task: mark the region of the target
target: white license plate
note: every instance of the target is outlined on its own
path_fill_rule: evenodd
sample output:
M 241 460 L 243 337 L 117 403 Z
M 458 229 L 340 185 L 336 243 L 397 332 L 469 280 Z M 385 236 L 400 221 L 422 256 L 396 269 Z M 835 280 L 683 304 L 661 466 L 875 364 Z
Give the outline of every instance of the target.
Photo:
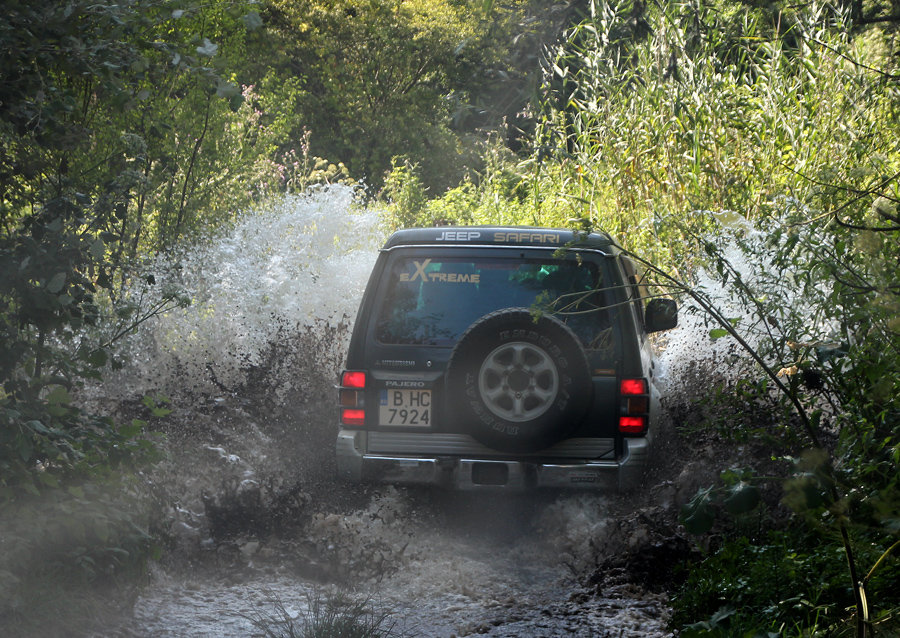
M 382 389 L 380 394 L 379 417 L 379 425 L 400 426 L 417 426 L 426 427 L 431 425 L 431 390 L 413 389 Z

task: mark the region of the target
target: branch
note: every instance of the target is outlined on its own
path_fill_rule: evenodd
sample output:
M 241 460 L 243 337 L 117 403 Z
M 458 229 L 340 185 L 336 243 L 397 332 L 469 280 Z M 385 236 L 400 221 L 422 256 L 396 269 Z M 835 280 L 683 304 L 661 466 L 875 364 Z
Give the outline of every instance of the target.
M 878 232 L 892 232 L 900 230 L 900 225 L 895 226 L 879 227 L 861 226 L 842 220 L 839 215 L 840 212 L 868 196 L 877 195 L 882 195 L 882 191 L 892 182 L 900 178 L 900 171 L 882 180 L 876 187 L 863 190 L 854 189 L 849 187 L 821 182 L 795 170 L 786 164 L 782 164 L 782 166 L 799 177 L 816 185 L 830 187 L 857 195 L 835 209 L 801 222 L 796 222 L 789 226 L 797 226 L 809 224 L 826 217 L 833 216 L 836 222 L 841 226 L 848 229 Z M 893 217 L 887 215 L 886 217 L 893 221 Z
M 185 176 L 181 196 L 180 204 L 175 227 L 175 238 L 180 234 L 181 226 L 183 220 L 186 203 L 187 191 L 190 183 L 193 170 L 198 155 L 208 129 L 209 119 L 212 102 L 212 93 L 207 97 L 207 102 L 202 132 L 195 143 Z
M 889 73 L 880 69 L 875 68 L 862 63 L 852 58 L 831 46 L 815 38 L 807 38 L 811 42 L 817 44 L 854 65 L 855 66 L 875 73 L 882 76 L 887 79 L 894 80 L 900 79 L 900 75 Z M 858 21 L 858 24 L 862 24 L 869 23 L 869 21 Z M 900 22 L 900 17 L 894 19 Z

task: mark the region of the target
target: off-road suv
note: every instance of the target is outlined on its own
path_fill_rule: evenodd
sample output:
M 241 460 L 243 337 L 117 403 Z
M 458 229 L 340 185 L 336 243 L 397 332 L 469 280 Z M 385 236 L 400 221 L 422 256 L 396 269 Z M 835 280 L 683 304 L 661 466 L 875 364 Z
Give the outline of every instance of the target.
M 607 234 L 520 227 L 441 227 L 398 231 L 390 237 L 379 256 L 361 303 L 339 387 L 340 428 L 336 443 L 338 474 L 355 481 L 432 484 L 464 489 L 484 488 L 581 487 L 600 489 L 627 489 L 639 484 L 660 410 L 654 360 L 647 333 L 675 327 L 678 313 L 673 300 L 645 298 L 634 264 Z

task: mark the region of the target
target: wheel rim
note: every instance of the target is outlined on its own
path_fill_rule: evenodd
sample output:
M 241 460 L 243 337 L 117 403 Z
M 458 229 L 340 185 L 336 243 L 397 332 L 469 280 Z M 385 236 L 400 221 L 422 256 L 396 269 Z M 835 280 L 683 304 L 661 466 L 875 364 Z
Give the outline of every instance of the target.
M 511 422 L 525 422 L 539 417 L 551 407 L 559 391 L 559 375 L 555 363 L 543 349 L 526 342 L 511 342 L 495 348 L 485 359 L 480 369 L 478 379 L 480 395 L 485 405 L 494 415 Z

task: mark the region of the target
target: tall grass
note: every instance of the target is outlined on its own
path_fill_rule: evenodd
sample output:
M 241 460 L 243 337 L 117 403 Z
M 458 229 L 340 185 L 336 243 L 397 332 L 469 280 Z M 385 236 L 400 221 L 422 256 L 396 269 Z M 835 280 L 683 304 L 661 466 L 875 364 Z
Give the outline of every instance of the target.
M 397 638 L 407 635 L 399 629 L 388 611 L 374 609 L 370 601 L 354 599 L 345 594 L 339 593 L 331 597 L 318 590 L 308 595 L 302 612 L 294 613 L 288 610 L 282 601 L 276 600 L 272 613 L 248 617 L 256 630 L 254 634 L 270 638 Z
M 895 96 L 881 74 L 854 61 L 872 57 L 875 38 L 851 38 L 846 14 L 812 4 L 807 12 L 768 15 L 759 10 L 739 11 L 727 4 L 692 1 L 651 4 L 642 14 L 637 3 L 591 3 L 591 17 L 572 30 L 566 41 L 548 56 L 545 85 L 545 115 L 535 138 L 534 174 L 542 186 L 538 191 L 562 193 L 571 200 L 573 214 L 620 235 L 630 244 L 655 253 L 664 248 L 672 218 L 693 230 L 702 230 L 710 218 L 700 211 L 737 211 L 752 221 L 767 217 L 786 195 L 818 208 L 832 203 L 841 183 L 864 186 L 867 179 L 899 168 L 894 126 Z M 658 257 L 671 263 L 672 254 Z

